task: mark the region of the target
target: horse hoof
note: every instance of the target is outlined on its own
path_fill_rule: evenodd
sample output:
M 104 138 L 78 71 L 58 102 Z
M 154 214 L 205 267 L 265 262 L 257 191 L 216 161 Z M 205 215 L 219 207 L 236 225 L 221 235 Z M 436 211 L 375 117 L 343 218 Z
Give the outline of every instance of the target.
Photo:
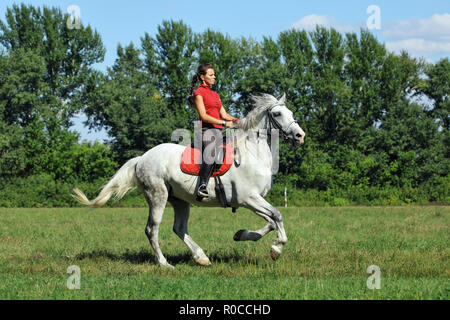
M 174 266 L 170 265 L 172 264 L 167 263 L 165 264 L 161 264 L 160 266 L 164 269 L 168 269 L 170 270 L 175 269 Z
M 233 238 L 235 242 L 236 241 L 241 241 L 241 238 L 242 234 L 247 230 L 240 230 L 238 231 L 237 231 Z
M 271 258 L 275 261 L 276 260 L 280 257 L 281 253 L 278 248 L 272 247 L 270 253 Z
M 209 259 L 207 258 L 204 258 L 196 260 L 197 263 L 202 266 L 207 266 L 211 265 L 211 263 Z

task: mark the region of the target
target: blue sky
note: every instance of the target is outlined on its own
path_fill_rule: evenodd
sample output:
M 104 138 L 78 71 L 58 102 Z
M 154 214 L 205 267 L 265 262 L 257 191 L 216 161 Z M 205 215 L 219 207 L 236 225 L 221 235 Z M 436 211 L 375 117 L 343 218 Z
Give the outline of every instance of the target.
M 145 32 L 155 36 L 158 26 L 164 20 L 182 20 L 196 32 L 201 32 L 209 28 L 229 35 L 233 38 L 244 37 L 252 37 L 259 40 L 264 36 L 277 37 L 279 33 L 290 28 L 310 29 L 317 23 L 333 27 L 340 31 L 358 31 L 360 27 L 364 27 L 371 14 L 365 11 L 371 5 L 376 5 L 380 11 L 380 30 L 371 30 L 391 51 L 408 50 L 413 56 L 421 56 L 430 61 L 436 61 L 440 58 L 450 56 L 450 0 L 409 1 L 351 0 L 329 1 L 274 0 L 268 1 L 259 0 L 193 1 L 169 0 L 164 1 L 142 0 L 115 1 L 111 0 L 64 0 L 60 1 L 50 0 L 26 0 L 22 1 L 4 0 L 0 3 L 0 19 L 4 19 L 7 7 L 22 3 L 60 7 L 64 13 L 70 5 L 79 6 L 82 24 L 88 24 L 99 32 L 107 50 L 104 63 L 97 66 L 100 71 L 113 64 L 116 57 L 117 44 L 139 43 Z M 84 117 L 76 118 L 74 129 L 80 131 L 83 139 L 92 140 L 105 138 L 104 132 L 96 133 L 88 133 L 81 123 Z

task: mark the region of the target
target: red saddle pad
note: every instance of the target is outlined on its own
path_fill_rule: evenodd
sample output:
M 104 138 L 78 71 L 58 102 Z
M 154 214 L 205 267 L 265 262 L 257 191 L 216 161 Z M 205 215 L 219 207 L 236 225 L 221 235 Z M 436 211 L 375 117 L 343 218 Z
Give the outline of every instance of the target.
M 180 167 L 183 172 L 189 174 L 194 175 L 198 175 L 200 170 L 199 169 L 199 159 L 201 154 L 201 150 L 199 150 L 190 146 L 187 146 L 184 151 L 181 157 L 181 162 Z M 222 144 L 221 148 L 225 148 L 225 155 L 223 163 L 217 171 L 213 172 L 212 176 L 218 175 L 220 176 L 227 172 L 232 165 L 234 160 L 234 155 L 232 145 L 230 140 L 226 146 Z

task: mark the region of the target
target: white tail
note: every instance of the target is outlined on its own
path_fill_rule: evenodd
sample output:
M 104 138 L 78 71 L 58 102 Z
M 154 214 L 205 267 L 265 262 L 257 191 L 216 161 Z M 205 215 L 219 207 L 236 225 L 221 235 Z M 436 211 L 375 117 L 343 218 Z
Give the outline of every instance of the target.
M 136 188 L 137 182 L 135 172 L 135 168 L 137 163 L 141 157 L 137 157 L 129 160 L 122 166 L 102 189 L 98 195 L 94 200 L 89 200 L 83 192 L 77 188 L 73 188 L 74 194 L 72 196 L 81 203 L 88 206 L 95 207 L 99 207 L 105 204 L 109 200 L 112 195 L 115 195 L 115 199 L 118 200 L 120 199 L 129 191 Z

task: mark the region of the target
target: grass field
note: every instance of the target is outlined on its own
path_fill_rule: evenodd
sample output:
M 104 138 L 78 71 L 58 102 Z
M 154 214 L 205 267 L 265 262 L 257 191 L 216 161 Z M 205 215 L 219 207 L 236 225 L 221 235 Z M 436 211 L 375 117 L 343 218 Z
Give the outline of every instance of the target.
M 450 293 L 450 207 L 437 206 L 394 207 L 281 208 L 289 241 L 278 261 L 270 260 L 269 251 L 276 234 L 271 233 L 257 242 L 235 242 L 231 239 L 238 229 L 257 229 L 264 225 L 264 221 L 248 210 L 240 209 L 233 215 L 231 210 L 192 208 L 189 226 L 191 236 L 205 251 L 212 262 L 212 266 L 202 267 L 195 264 L 183 242 L 172 232 L 173 210 L 167 207 L 160 232 L 160 244 L 169 262 L 175 266 L 174 270 L 161 269 L 157 265 L 144 231 L 147 218 L 147 208 L 114 208 L 98 209 L 76 208 L 42 209 L 0 209 L 0 299 L 296 299 L 450 299 Z M 68 277 L 67 268 L 72 265 L 79 266 L 81 273 L 81 289 L 69 290 L 66 286 Z M 370 275 L 365 272 L 370 264 L 380 267 L 381 289 L 369 289 L 365 283 Z

